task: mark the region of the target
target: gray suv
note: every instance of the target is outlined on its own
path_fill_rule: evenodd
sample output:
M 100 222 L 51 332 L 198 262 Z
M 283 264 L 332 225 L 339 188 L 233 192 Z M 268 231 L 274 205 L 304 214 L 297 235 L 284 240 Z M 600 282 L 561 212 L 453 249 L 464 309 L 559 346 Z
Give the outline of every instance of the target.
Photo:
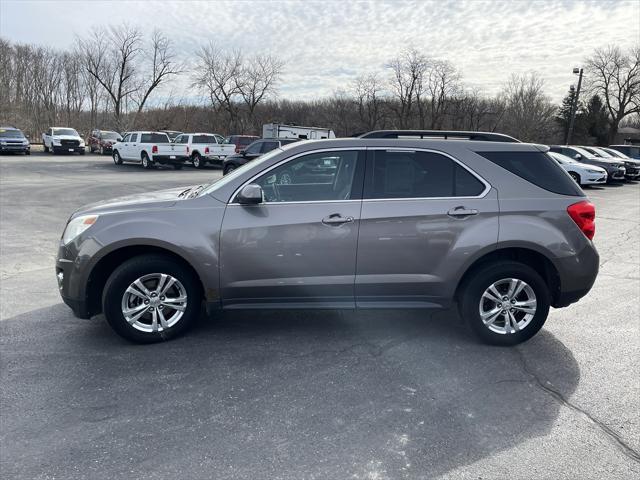
M 253 309 L 299 309 L 448 308 L 457 304 L 462 317 L 483 341 L 510 346 L 531 338 L 544 324 L 550 307 L 565 307 L 588 293 L 598 273 L 599 258 L 593 243 L 595 210 L 576 183 L 546 153 L 547 147 L 521 143 L 408 139 L 338 139 L 297 142 L 272 151 L 210 184 L 132 196 L 86 206 L 72 215 L 61 238 L 56 267 L 60 293 L 78 317 L 87 318 L 103 312 L 110 325 L 123 337 L 138 342 L 164 341 L 185 331 L 199 315 L 203 300 L 210 314 L 220 310 Z

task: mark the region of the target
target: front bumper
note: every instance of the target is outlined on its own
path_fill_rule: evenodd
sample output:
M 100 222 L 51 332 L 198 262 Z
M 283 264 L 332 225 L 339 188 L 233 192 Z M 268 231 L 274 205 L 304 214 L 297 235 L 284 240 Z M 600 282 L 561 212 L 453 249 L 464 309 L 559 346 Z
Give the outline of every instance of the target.
M 0 152 L 5 153 L 25 153 L 30 152 L 30 145 L 16 144 L 3 144 L 5 145 L 0 145 Z
M 49 148 L 55 153 L 78 153 L 86 151 L 84 146 L 67 146 L 57 145 L 53 145 Z
M 626 171 L 623 167 L 623 169 L 619 169 L 608 171 L 609 180 L 624 180 L 625 178 Z
M 640 167 L 629 166 L 625 166 L 626 170 L 625 177 L 627 178 L 634 179 L 640 177 Z
M 587 185 L 598 184 L 602 184 L 606 183 L 608 176 L 606 172 L 601 174 L 602 173 L 592 174 L 591 173 L 584 175 L 581 179 L 581 183 Z
M 55 269 L 59 292 L 65 304 L 69 306 L 76 317 L 86 319 L 91 317 L 88 307 L 88 300 L 85 295 L 83 286 L 78 281 L 78 275 L 75 271 L 75 261 L 64 258 L 67 254 L 66 248 L 61 245 L 57 256 Z

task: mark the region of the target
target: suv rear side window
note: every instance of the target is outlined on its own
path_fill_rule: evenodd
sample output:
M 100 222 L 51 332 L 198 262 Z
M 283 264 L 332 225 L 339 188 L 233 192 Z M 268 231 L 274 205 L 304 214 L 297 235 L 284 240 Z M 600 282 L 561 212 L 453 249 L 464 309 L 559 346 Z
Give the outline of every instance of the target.
M 377 150 L 372 152 L 371 168 L 367 167 L 367 176 L 365 190 L 365 198 L 373 199 L 396 198 L 422 198 L 479 196 L 485 189 L 485 185 L 467 170 L 451 159 L 438 153 L 418 151 L 391 151 Z
M 551 192 L 563 195 L 574 196 L 585 196 L 580 188 L 548 154 L 538 151 L 500 151 L 498 152 L 475 152 L 503 168 L 537 186 Z

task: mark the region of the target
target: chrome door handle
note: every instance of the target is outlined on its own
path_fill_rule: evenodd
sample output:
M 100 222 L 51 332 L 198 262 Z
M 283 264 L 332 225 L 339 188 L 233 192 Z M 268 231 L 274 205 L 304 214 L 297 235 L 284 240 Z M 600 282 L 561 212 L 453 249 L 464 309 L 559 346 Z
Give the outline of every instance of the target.
M 326 225 L 334 226 L 338 226 L 346 223 L 350 223 L 354 221 L 354 218 L 350 216 L 346 217 L 342 217 L 341 215 L 336 213 L 337 214 L 332 214 L 322 219 L 322 223 Z
M 470 216 L 476 215 L 480 212 L 476 209 L 468 209 L 462 206 L 458 206 L 448 211 L 447 214 L 448 215 L 455 218 L 462 218 Z

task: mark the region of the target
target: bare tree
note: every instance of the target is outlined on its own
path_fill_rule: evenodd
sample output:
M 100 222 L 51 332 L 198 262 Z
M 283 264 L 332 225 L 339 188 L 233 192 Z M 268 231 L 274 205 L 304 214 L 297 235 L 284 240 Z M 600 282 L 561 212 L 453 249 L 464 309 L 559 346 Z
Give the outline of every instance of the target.
M 384 113 L 382 96 L 383 92 L 382 85 L 376 74 L 369 74 L 369 75 L 357 77 L 352 87 L 357 105 L 359 119 L 362 127 L 367 130 L 373 130 L 382 126 Z
M 257 106 L 274 94 L 276 85 L 280 78 L 284 65 L 282 61 L 270 55 L 257 55 L 246 60 L 241 66 L 239 74 L 235 80 L 237 90 L 248 110 L 249 121 L 255 129 L 255 111 Z
M 411 49 L 402 53 L 397 57 L 389 61 L 386 66 L 392 71 L 390 86 L 393 93 L 398 103 L 395 110 L 400 128 L 405 128 L 409 125 L 413 108 L 415 104 L 421 96 L 423 89 L 423 84 L 425 73 L 429 60 L 415 49 Z
M 137 29 L 127 26 L 96 30 L 90 37 L 80 40 L 79 44 L 87 60 L 87 72 L 104 88 L 112 105 L 116 127 L 124 131 L 131 120 L 126 114 L 130 105 L 136 104 L 138 114 L 143 108 L 153 91 L 181 71 L 180 66 L 176 64 L 169 40 L 158 32 L 154 32 L 151 39 L 151 48 L 145 52 L 143 36 Z M 145 62 L 145 57 L 150 58 L 150 62 Z
M 627 116 L 640 113 L 640 45 L 637 45 L 625 53 L 618 46 L 611 46 L 601 49 L 597 49 L 592 57 L 587 60 L 587 81 L 591 91 L 603 98 L 609 115 L 609 142 L 613 143 L 621 121 Z
M 240 90 L 238 86 L 239 80 L 242 74 L 242 54 L 238 49 L 231 52 L 225 52 L 212 43 L 201 47 L 197 55 L 198 60 L 195 67 L 195 72 L 193 76 L 193 84 L 198 87 L 207 94 L 213 107 L 224 110 L 228 115 L 229 119 L 227 127 L 230 130 L 238 127 L 238 104 L 237 99 L 240 94 Z
M 505 111 L 502 120 L 502 131 L 513 135 L 517 138 L 524 141 L 544 141 L 552 136 L 554 129 L 553 117 L 556 108 L 544 93 L 544 82 L 535 72 L 525 75 L 513 75 L 503 88 L 500 97 L 504 104 Z
M 460 75 L 456 69 L 450 62 L 443 60 L 435 60 L 430 62 L 427 75 L 425 89 L 429 97 L 429 111 L 431 119 L 430 126 L 431 129 L 441 129 L 445 118 L 447 105 L 448 100 L 460 90 Z M 424 128 L 424 115 L 421 113 L 421 128 Z M 422 99 L 419 98 L 419 107 L 422 111 Z

